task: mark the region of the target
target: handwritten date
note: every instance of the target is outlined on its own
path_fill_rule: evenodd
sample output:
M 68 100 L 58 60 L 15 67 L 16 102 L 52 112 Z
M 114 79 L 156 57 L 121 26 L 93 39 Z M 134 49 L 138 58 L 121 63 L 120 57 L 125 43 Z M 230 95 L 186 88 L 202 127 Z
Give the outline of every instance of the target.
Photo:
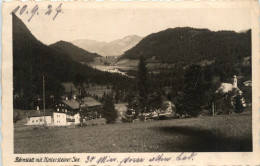
M 35 6 L 30 10 L 27 5 L 25 5 L 21 7 L 19 6 L 18 6 L 9 14 L 16 14 L 18 11 L 18 14 L 23 15 L 25 13 L 26 15 L 30 15 L 30 16 L 28 20 L 28 22 L 30 22 L 32 18 L 33 18 L 35 14 L 37 15 L 41 14 L 39 12 L 39 6 L 37 5 Z M 48 15 L 52 15 L 50 14 L 54 13 L 53 21 L 57 17 L 59 13 L 63 13 L 61 6 L 62 8 L 62 2 L 57 8 L 53 9 L 52 5 L 48 5 L 48 6 L 45 13 L 43 14 Z

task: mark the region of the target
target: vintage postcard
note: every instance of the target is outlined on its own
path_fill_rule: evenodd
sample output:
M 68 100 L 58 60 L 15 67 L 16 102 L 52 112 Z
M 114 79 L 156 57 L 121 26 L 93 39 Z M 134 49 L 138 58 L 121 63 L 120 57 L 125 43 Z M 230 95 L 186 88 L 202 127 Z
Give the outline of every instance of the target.
M 82 165 L 252 165 L 260 164 L 259 77 L 259 13 L 258 0 L 244 1 L 148 1 L 144 2 L 140 1 L 85 1 L 57 2 L 48 1 L 2 2 L 2 121 L 2 155 L 3 165 L 25 166 Z

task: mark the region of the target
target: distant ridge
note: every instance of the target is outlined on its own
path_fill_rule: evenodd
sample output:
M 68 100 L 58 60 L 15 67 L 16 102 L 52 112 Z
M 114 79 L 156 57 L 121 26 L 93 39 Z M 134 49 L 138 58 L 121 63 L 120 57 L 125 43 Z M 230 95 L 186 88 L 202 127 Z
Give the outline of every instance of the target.
M 95 52 L 103 56 L 117 56 L 121 55 L 126 51 L 129 49 L 130 49 L 136 45 L 141 39 L 143 38 L 136 35 L 130 35 L 132 36 L 127 36 L 121 39 L 116 40 L 109 42 L 98 42 L 93 40 L 83 39 L 72 41 L 71 43 L 79 47 L 91 52 Z
M 71 43 L 64 41 L 59 41 L 55 43 L 50 45 L 51 48 L 59 50 L 65 52 L 75 61 L 80 62 L 93 62 L 95 57 L 99 57 L 101 56 L 96 53 L 91 53 L 83 49 L 76 46 Z
M 156 60 L 160 60 L 166 63 L 183 63 L 198 62 L 204 60 L 213 60 L 217 58 L 221 58 L 228 57 L 229 60 L 238 60 L 244 57 L 251 56 L 251 30 L 244 31 L 243 33 L 237 33 L 233 31 L 219 31 L 215 32 L 207 29 L 199 29 L 187 27 L 168 29 L 155 33 L 149 35 L 145 37 L 133 48 L 128 50 L 122 55 L 121 59 L 129 59 L 133 60 L 137 59 L 141 56 L 145 57 L 145 59 L 149 59 L 154 57 Z

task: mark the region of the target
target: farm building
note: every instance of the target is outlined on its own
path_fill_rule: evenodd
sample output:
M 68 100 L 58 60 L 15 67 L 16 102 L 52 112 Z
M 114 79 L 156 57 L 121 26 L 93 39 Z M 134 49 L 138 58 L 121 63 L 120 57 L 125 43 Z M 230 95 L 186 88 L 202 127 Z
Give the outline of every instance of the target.
M 102 113 L 101 103 L 95 100 L 94 98 L 90 97 L 85 97 L 81 103 L 82 114 L 84 115 L 87 120 L 101 118 L 101 111 Z
M 26 125 L 44 125 L 44 115 L 43 110 L 38 110 L 34 112 L 30 112 L 30 113 L 27 118 L 27 122 Z M 51 114 L 52 115 L 50 110 L 46 110 L 45 113 L 45 120 L 47 125 L 51 125 L 52 123 L 52 118 Z
M 65 100 L 62 100 L 52 106 L 53 114 L 53 125 L 62 125 L 60 126 L 75 124 L 79 124 L 80 122 L 79 109 L 80 111 L 80 102 L 75 99 L 70 99 L 66 98 Z

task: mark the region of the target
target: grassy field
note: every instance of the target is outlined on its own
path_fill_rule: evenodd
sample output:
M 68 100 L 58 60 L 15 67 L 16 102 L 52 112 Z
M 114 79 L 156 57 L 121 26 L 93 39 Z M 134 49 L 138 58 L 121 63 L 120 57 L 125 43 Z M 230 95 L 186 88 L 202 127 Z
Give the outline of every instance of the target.
M 48 153 L 101 152 L 180 152 L 184 151 L 189 152 L 196 151 L 207 152 L 216 151 L 220 152 L 225 151 L 252 151 L 252 128 L 251 124 L 252 118 L 252 114 L 246 114 L 223 116 L 193 118 L 185 119 L 175 119 L 160 121 L 154 121 L 130 123 L 95 126 L 89 126 L 73 128 L 60 128 L 44 129 L 20 131 L 14 130 L 14 153 Z

